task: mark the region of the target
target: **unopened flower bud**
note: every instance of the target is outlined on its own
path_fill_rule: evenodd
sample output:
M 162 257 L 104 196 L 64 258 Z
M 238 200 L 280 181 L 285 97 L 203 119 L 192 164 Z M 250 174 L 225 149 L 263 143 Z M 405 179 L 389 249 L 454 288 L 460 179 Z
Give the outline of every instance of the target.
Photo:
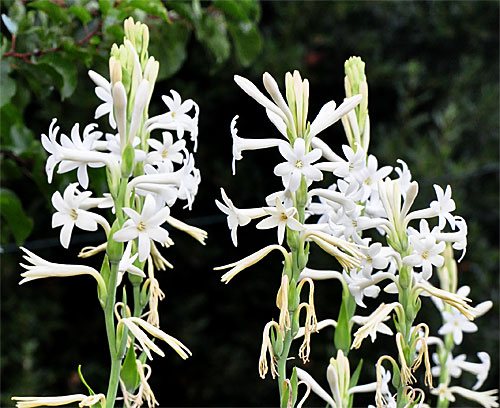
M 106 252 L 111 263 L 117 263 L 121 260 L 123 251 L 123 242 L 118 242 L 113 239 L 113 236 L 115 232 L 121 229 L 121 227 L 117 219 L 113 224 L 109 235 L 110 239 L 109 238 Z
M 132 173 L 134 167 L 135 157 L 135 152 L 133 147 L 131 143 L 128 143 L 122 153 L 121 170 L 122 178 L 128 179 Z

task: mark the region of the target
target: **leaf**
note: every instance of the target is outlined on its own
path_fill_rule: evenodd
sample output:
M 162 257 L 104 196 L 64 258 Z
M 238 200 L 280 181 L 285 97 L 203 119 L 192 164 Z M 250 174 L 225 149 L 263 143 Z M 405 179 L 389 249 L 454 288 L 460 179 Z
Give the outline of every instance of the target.
M 120 372 L 120 377 L 123 381 L 128 391 L 134 393 L 139 384 L 140 380 L 138 371 L 135 352 L 133 346 L 129 347 Z
M 28 7 L 32 7 L 44 12 L 48 15 L 50 19 L 58 23 L 69 24 L 71 20 L 66 9 L 63 8 L 59 5 L 48 0 L 36 0 L 27 4 Z
M 4 221 L 4 224 L 13 236 L 18 246 L 22 245 L 31 232 L 33 227 L 33 220 L 27 216 L 18 197 L 13 191 L 4 188 L 0 188 L 0 213 Z
M 241 64 L 245 67 L 249 66 L 261 52 L 262 46 L 262 41 L 261 36 L 255 24 L 248 21 L 246 22 L 241 21 L 237 24 L 229 22 L 228 25 L 228 29 L 231 35 L 234 44 L 236 56 Z
M 214 6 L 218 9 L 223 11 L 226 16 L 236 22 L 244 21 L 247 22 L 249 21 L 256 22 L 260 19 L 260 6 L 258 2 L 254 0 L 214 0 Z
M 132 7 L 138 9 L 142 10 L 149 14 L 162 18 L 164 21 L 169 22 L 167 11 L 161 0 L 150 0 L 146 1 L 142 0 L 130 0 L 121 4 L 127 5 Z
M 84 25 L 91 21 L 92 19 L 91 13 L 85 8 L 81 6 L 74 5 L 69 8 L 69 11 L 77 17 Z
M 112 8 L 113 4 L 112 0 L 100 0 L 98 1 L 99 7 L 99 9 L 104 16 L 108 14 L 109 10 Z
M 363 359 L 361 359 L 358 364 L 355 370 L 350 379 L 349 386 L 349 388 L 355 387 L 357 385 L 361 371 L 363 364 Z M 353 406 L 353 402 L 354 394 L 351 394 L 349 398 L 349 406 L 351 407 Z
M 296 367 L 293 367 L 292 374 L 290 380 L 292 391 L 292 407 L 294 407 L 297 399 L 298 387 L 298 377 L 296 371 Z
M 17 33 L 18 27 L 18 23 L 7 16 L 7 15 L 2 13 L 1 17 L 4 24 L 9 32 L 13 35 Z
M 350 321 L 355 312 L 356 304 L 353 297 L 350 295 L 349 290 L 344 287 L 343 289 L 342 300 L 337 325 L 334 336 L 334 340 L 336 348 L 342 350 L 346 356 L 349 352 L 351 343 L 351 330 Z
M 90 394 L 88 395 L 95 395 L 95 393 L 87 383 L 84 378 L 81 369 L 81 365 L 78 366 L 78 371 L 79 377 L 82 382 L 86 387 L 89 391 Z
M 165 79 L 176 73 L 182 66 L 186 59 L 187 55 L 186 47 L 190 36 L 190 31 L 188 27 L 180 21 L 169 24 L 165 24 L 159 27 L 160 31 L 159 36 L 164 40 L 151 42 L 149 48 L 150 55 L 161 55 L 162 58 L 159 69 L 158 77 L 157 81 Z M 164 44 L 169 44 L 169 46 L 165 48 Z
M 76 88 L 77 82 L 77 70 L 74 62 L 61 56 L 57 54 L 44 54 L 38 61 L 49 65 L 61 76 L 62 80 L 62 86 L 59 86 L 61 97 L 61 101 L 72 95 Z
M 8 75 L 12 69 L 9 64 L 5 59 L 0 62 L 0 108 L 10 102 L 11 98 L 15 95 L 16 91 L 16 82 Z
M 199 27 L 196 31 L 196 37 L 205 47 L 211 54 L 214 57 L 216 65 L 220 65 L 229 57 L 230 51 L 230 44 L 227 37 L 226 22 L 223 15 L 212 15 L 204 14 Z
M 185 2 L 171 1 L 167 1 L 167 6 L 168 4 L 169 9 L 174 11 L 182 17 L 189 21 L 191 24 L 196 25 L 197 23 L 196 17 L 194 13 L 193 9 L 190 4 Z

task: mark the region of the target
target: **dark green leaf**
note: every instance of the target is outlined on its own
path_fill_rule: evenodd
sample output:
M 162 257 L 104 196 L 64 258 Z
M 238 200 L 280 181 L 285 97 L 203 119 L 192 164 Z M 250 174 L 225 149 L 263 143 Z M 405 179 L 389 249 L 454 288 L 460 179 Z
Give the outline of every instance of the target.
M 109 10 L 112 8 L 113 4 L 113 0 L 99 0 L 98 2 L 100 11 L 104 16 L 108 14 Z
M 109 26 L 108 26 L 105 31 L 113 37 L 115 41 L 120 41 L 122 40 L 124 35 L 123 26 L 122 24 L 117 24 Z
M 129 392 L 134 392 L 139 384 L 140 379 L 137 366 L 136 359 L 135 351 L 132 345 L 128 350 L 121 369 L 120 376 Z
M 242 21 L 236 24 L 229 22 L 228 24 L 228 28 L 233 40 L 236 55 L 240 63 L 245 67 L 250 65 L 260 53 L 262 48 L 262 41 L 261 36 L 255 24 L 248 21 L 246 22 Z
M 186 2 L 172 1 L 167 1 L 167 6 L 168 4 L 169 9 L 174 11 L 180 16 L 184 18 L 190 22 L 191 24 L 196 25 L 196 18 L 190 3 Z
M 254 0 L 214 0 L 214 6 L 218 9 L 223 11 L 227 18 L 230 19 L 236 23 L 241 22 L 245 22 L 249 21 L 256 22 L 260 19 L 260 6 L 258 2 Z
M 69 11 L 77 17 L 84 25 L 91 21 L 92 19 L 91 13 L 85 8 L 81 6 L 74 5 L 69 8 Z
M 13 235 L 17 245 L 22 245 L 31 232 L 33 227 L 33 220 L 27 216 L 17 195 L 10 190 L 1 187 L 0 192 L 0 213 L 4 221 L 4 226 L 8 227 L 1 230 L 7 230 Z
M 161 62 L 159 68 L 158 81 L 169 77 L 176 73 L 182 66 L 187 56 L 186 47 L 190 35 L 190 31 L 183 22 L 178 21 L 171 24 L 164 24 L 158 28 L 160 29 L 159 35 L 162 39 L 162 41 L 151 41 L 149 48 L 149 54 L 156 56 L 162 56 Z M 169 46 L 165 48 L 164 44 L 169 44 Z
M 229 57 L 230 49 L 230 44 L 227 36 L 226 23 L 225 19 L 223 15 L 211 15 L 205 14 L 202 18 L 201 23 L 196 33 L 198 39 L 206 48 L 214 58 L 216 65 L 220 65 Z
M 162 0 L 150 0 L 146 1 L 142 0 L 129 0 L 126 2 L 120 4 L 123 5 L 127 5 L 134 8 L 142 10 L 151 15 L 153 15 L 161 18 L 165 21 L 169 21 L 168 17 L 167 10 L 161 1 Z
M 67 59 L 58 54 L 53 53 L 43 55 L 38 62 L 50 65 L 62 78 L 63 84 L 59 88 L 62 100 L 72 95 L 76 87 L 77 83 L 77 72 L 76 67 L 74 62 Z
M 71 21 L 67 10 L 59 5 L 48 0 L 36 0 L 28 4 L 29 7 L 35 8 L 44 12 L 49 16 L 49 18 L 55 22 L 60 23 L 69 24 Z
M 4 58 L 0 63 L 0 107 L 1 107 L 10 102 L 11 98 L 13 97 L 16 91 L 16 83 L 9 75 L 11 68 L 8 62 Z

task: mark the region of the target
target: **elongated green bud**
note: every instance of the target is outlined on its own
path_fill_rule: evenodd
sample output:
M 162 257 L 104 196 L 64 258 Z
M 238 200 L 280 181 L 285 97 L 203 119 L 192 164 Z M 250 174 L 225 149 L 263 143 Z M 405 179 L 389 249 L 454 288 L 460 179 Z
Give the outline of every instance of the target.
M 107 246 L 107 250 L 106 250 L 108 258 L 111 263 L 119 263 L 122 257 L 123 251 L 123 242 L 118 242 L 113 239 L 113 236 L 115 232 L 121 229 L 121 227 L 118 221 L 119 220 L 115 220 L 110 231 L 109 238 Z
M 126 146 L 122 154 L 121 170 L 122 178 L 128 179 L 132 173 L 134 165 L 135 159 L 135 154 L 134 149 L 131 142 L 129 142 Z

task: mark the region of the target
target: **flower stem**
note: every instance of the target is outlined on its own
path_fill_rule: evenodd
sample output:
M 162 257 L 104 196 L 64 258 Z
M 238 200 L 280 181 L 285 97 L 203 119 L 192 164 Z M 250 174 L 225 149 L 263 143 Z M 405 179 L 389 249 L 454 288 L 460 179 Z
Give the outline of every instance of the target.
M 110 375 L 106 400 L 106 408 L 113 408 L 116 397 L 120 374 L 121 362 L 121 356 L 117 348 L 114 313 L 114 308 L 116 296 L 116 292 L 118 268 L 118 262 L 114 260 L 111 260 L 111 265 L 110 276 L 108 284 L 108 293 L 104 310 L 107 336 L 111 360 L 111 366 Z

